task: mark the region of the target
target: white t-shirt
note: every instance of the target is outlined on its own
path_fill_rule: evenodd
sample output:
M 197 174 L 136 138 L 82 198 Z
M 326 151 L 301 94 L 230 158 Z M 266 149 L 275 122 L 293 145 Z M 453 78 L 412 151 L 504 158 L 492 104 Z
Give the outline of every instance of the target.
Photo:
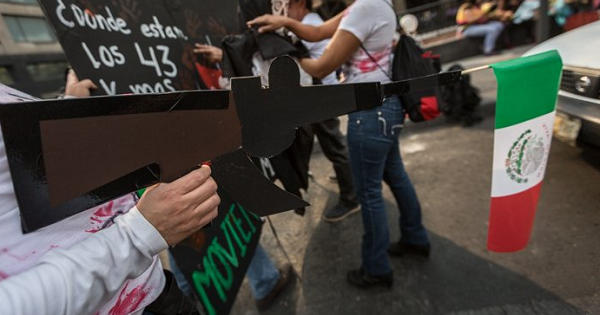
M 323 53 L 329 42 L 329 40 L 328 39 L 317 42 L 302 41 L 309 51 L 312 59 L 317 59 L 322 56 Z M 301 22 L 304 24 L 316 26 L 324 23 L 320 16 L 317 13 L 311 12 L 306 14 Z M 338 84 L 339 82 L 334 71 L 321 80 L 323 84 Z
M 348 83 L 379 81 L 383 83 L 390 82 L 390 78 L 380 69 L 380 67 L 389 73 L 391 58 L 392 43 L 396 25 L 396 16 L 389 0 L 356 0 L 352 5 L 347 8 L 338 28 L 350 32 L 360 40 L 371 55 L 377 61 L 376 65 L 361 47 L 356 51 L 347 63 L 343 67 L 343 72 Z
M 2 134 L 0 129 L 0 314 L 138 314 L 160 294 L 165 283 L 163 271 L 157 254 L 168 246 L 159 233 L 135 207 L 136 201 L 132 193 L 97 207 L 82 212 L 28 234 L 22 234 L 20 213 L 14 190 Z M 36 99 L 0 84 L 0 103 Z

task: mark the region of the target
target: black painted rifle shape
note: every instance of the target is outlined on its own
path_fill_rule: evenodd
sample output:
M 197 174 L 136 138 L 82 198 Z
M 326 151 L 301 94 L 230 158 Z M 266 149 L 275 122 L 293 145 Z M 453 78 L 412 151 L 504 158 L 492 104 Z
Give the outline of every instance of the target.
M 279 189 L 267 180 L 238 150 L 240 146 L 247 152 L 256 156 L 272 156 L 286 149 L 293 140 L 296 127 L 355 111 L 380 105 L 379 83 L 363 83 L 344 86 L 318 87 L 299 87 L 298 67 L 290 57 L 275 60 L 270 70 L 272 84 L 270 88 L 260 87 L 260 78 L 253 77 L 232 79 L 233 91 L 190 91 L 161 94 L 110 96 L 7 104 L 0 106 L 0 118 L 12 177 L 22 217 L 24 231 L 32 231 L 53 223 L 114 198 L 161 181 L 171 181 L 188 172 L 202 161 L 213 160 L 213 169 L 219 184 L 229 190 L 235 200 L 239 200 L 247 209 L 261 215 L 279 212 L 307 205 L 304 201 Z M 246 173 L 238 176 L 238 171 Z
M 262 87 L 258 77 L 232 78 L 232 91 L 191 91 L 157 94 L 113 96 L 7 104 L 0 106 L 0 118 L 12 177 L 23 221 L 23 231 L 35 230 L 132 191 L 163 181 L 169 182 L 193 169 L 201 161 L 213 160 L 213 169 L 218 182 L 237 200 L 249 210 L 261 216 L 284 211 L 307 205 L 304 201 L 279 189 L 263 177 L 238 148 L 254 156 L 273 156 L 285 150 L 294 139 L 296 127 L 381 105 L 383 88 L 379 83 L 364 83 L 328 86 L 300 87 L 298 67 L 291 58 L 285 57 L 274 60 L 269 73 L 269 88 Z

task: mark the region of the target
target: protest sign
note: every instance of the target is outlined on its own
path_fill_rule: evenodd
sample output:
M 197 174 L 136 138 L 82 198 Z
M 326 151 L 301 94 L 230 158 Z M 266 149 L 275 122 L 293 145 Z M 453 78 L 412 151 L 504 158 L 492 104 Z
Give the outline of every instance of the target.
M 232 306 L 247 269 L 253 256 L 260 237 L 262 222 L 258 216 L 245 210 L 243 206 L 235 202 L 221 186 L 218 191 L 221 201 L 219 207 L 219 215 L 213 222 L 212 227 L 203 229 L 181 243 L 171 248 L 171 252 L 174 256 L 179 268 L 186 278 L 207 314 L 228 314 Z
M 224 2 L 198 1 L 118 0 L 120 1 L 41 0 L 40 3 L 48 19 L 53 26 L 70 63 L 80 78 L 88 78 L 95 82 L 100 88 L 93 91 L 94 95 L 107 95 L 138 93 L 159 93 L 180 90 L 197 89 L 198 75 L 195 68 L 196 59 L 192 47 L 195 42 L 205 43 L 207 39 L 218 44 L 222 36 L 236 31 L 235 14 L 236 3 L 231 0 Z

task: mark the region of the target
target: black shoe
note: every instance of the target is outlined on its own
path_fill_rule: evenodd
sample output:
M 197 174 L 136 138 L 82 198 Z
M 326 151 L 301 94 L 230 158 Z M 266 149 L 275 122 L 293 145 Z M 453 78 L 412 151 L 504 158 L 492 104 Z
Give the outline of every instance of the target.
M 337 222 L 342 220 L 348 216 L 355 213 L 359 212 L 361 208 L 359 204 L 347 205 L 340 201 L 336 206 L 326 211 L 326 212 L 323 216 L 323 220 L 330 222 Z
M 431 249 L 430 244 L 426 244 L 420 245 L 403 243 L 399 241 L 391 244 L 388 248 L 388 253 L 390 256 L 399 257 L 409 254 L 421 256 L 427 258 L 429 257 Z
M 357 270 L 352 270 L 347 273 L 347 279 L 350 284 L 357 287 L 362 288 L 366 288 L 376 286 L 383 286 L 389 288 L 391 288 L 393 284 L 393 271 L 383 275 L 370 275 L 365 272 L 361 269 Z
M 271 291 L 267 296 L 261 299 L 256 299 L 256 306 L 258 310 L 262 311 L 266 310 L 271 307 L 273 303 L 278 296 L 283 290 L 290 281 L 290 280 L 294 275 L 291 265 L 287 264 L 279 270 L 279 278 L 277 283 Z

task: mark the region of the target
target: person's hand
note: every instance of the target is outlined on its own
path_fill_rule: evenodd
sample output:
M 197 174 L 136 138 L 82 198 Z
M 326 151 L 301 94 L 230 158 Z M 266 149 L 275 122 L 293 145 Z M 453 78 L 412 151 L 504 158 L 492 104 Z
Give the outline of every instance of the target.
M 98 88 L 91 80 L 87 79 L 80 81 L 73 70 L 71 68 L 67 75 L 66 85 L 65 90 L 65 95 L 76 97 L 89 97 L 91 94 L 91 90 Z
M 140 212 L 159 232 L 170 246 L 174 245 L 191 235 L 210 222 L 217 216 L 220 199 L 217 193 L 217 185 L 210 175 L 212 170 L 207 166 L 203 166 L 170 183 L 161 183 L 148 188 L 138 203 L 137 207 Z
M 194 48 L 193 51 L 194 53 L 200 55 L 208 61 L 212 63 L 218 63 L 222 61 L 223 55 L 222 51 L 220 48 L 213 46 L 208 45 L 204 45 L 196 43 Z
M 288 19 L 287 17 L 278 15 L 265 14 L 247 22 L 247 27 L 251 28 L 257 25 L 260 26 L 257 32 L 262 33 L 274 31 L 282 27 L 284 27 Z

